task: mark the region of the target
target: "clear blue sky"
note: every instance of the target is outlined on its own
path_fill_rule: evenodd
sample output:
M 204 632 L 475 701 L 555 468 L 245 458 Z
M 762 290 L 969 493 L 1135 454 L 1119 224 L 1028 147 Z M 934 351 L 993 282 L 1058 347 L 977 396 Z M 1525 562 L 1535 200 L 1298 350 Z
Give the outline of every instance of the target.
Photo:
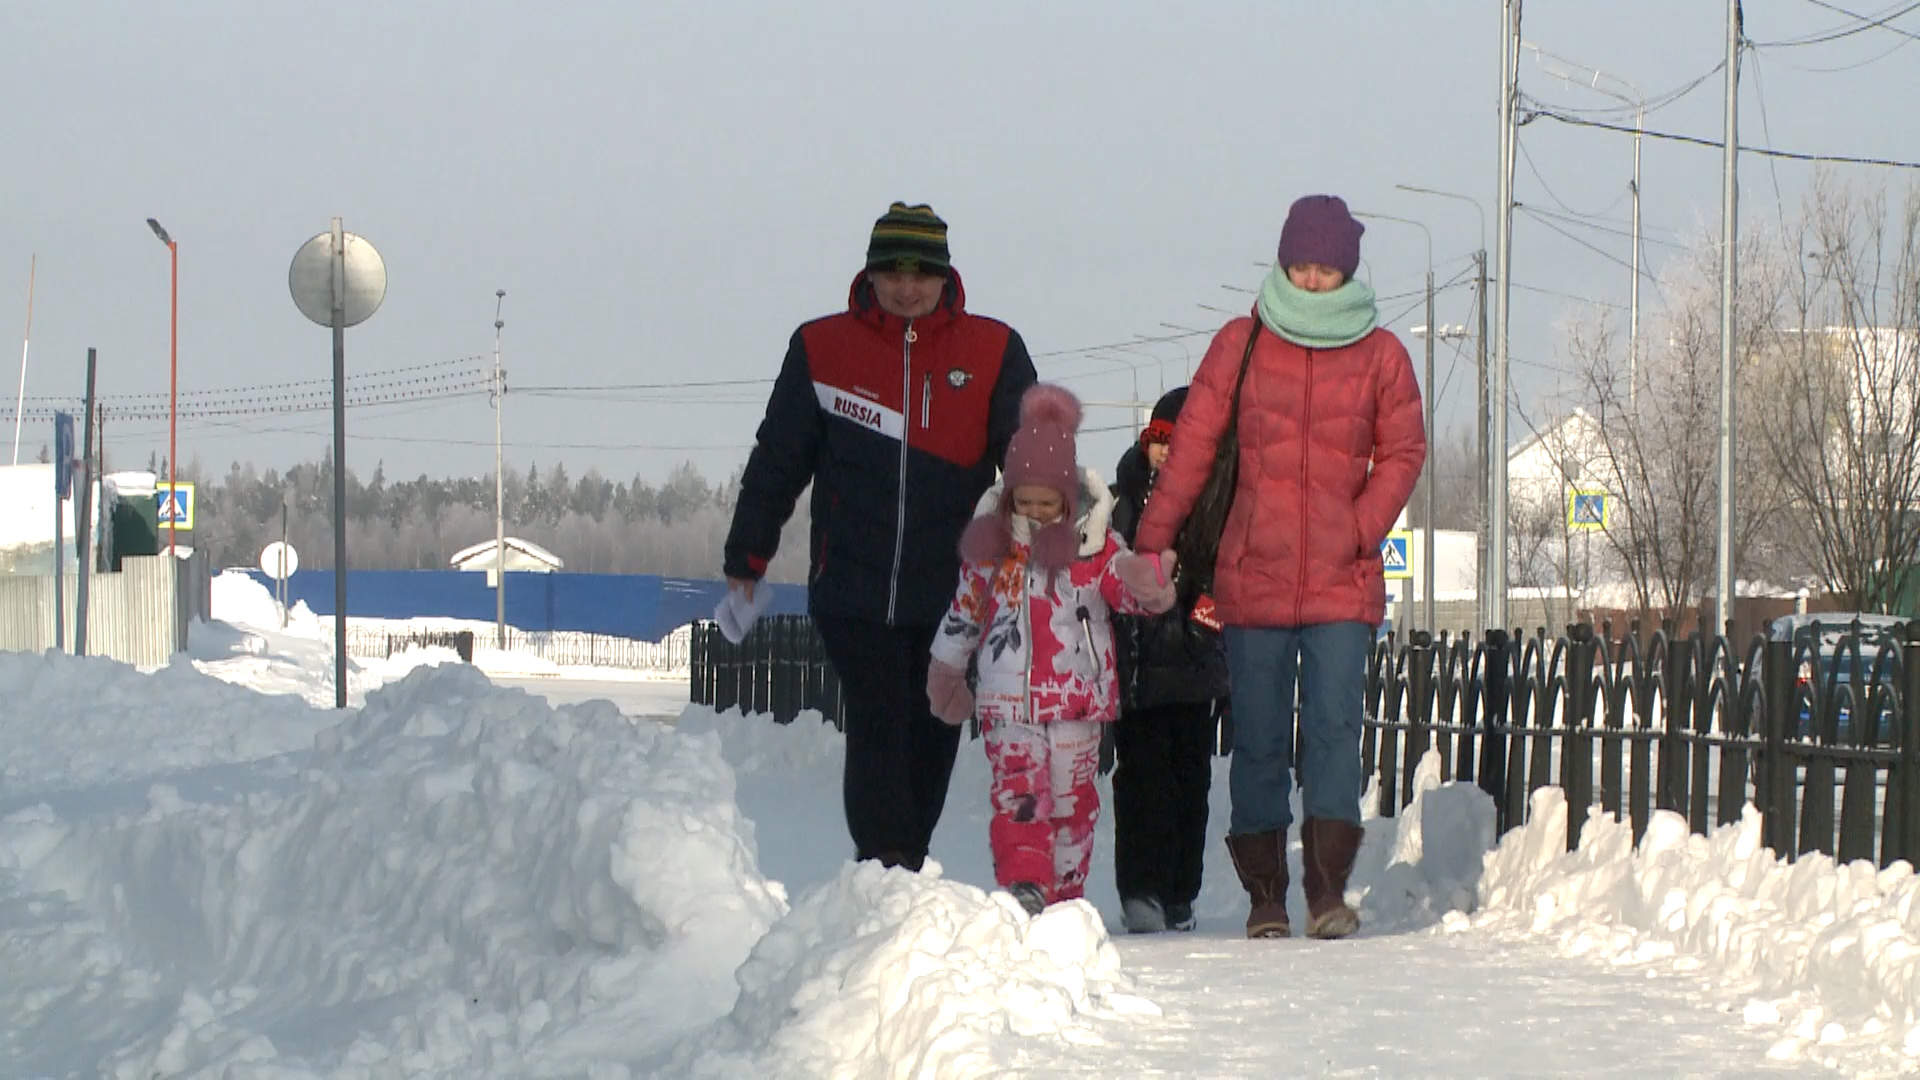
M 872 221 L 892 199 L 930 201 L 946 218 L 972 307 L 1021 329 L 1047 378 L 1064 380 L 1093 402 L 1118 402 L 1184 379 L 1181 345 L 1147 346 L 1138 372 L 1072 351 L 1182 326 L 1213 328 L 1259 278 L 1291 199 L 1318 190 L 1429 225 L 1443 282 L 1482 241 L 1472 208 L 1394 191 L 1403 182 L 1470 194 L 1493 213 L 1499 24 L 1495 0 L 1349 3 L 561 4 L 340 2 L 299 6 L 210 0 L 132 6 L 76 0 L 0 11 L 0 385 L 12 405 L 31 256 L 39 257 L 28 394 L 78 396 L 85 348 L 101 349 L 103 394 L 117 398 L 166 390 L 167 256 L 143 223 L 157 216 L 181 243 L 180 358 L 182 393 L 327 378 L 328 334 L 299 316 L 285 290 L 291 254 L 335 215 L 382 250 L 392 279 L 384 309 L 348 336 L 349 369 L 364 375 L 491 353 L 495 289 L 507 289 L 504 344 L 511 383 L 519 387 L 771 379 L 795 324 L 843 305 Z M 1743 141 L 1821 153 L 1920 158 L 1920 47 L 1891 29 L 1869 29 L 1825 45 L 1763 50 L 1745 67 Z M 766 392 L 748 386 L 507 399 L 510 459 L 657 479 L 685 459 L 718 477 L 743 462 Z M 1532 0 L 1523 30 L 1531 42 L 1661 94 L 1708 72 L 1724 54 L 1724 7 L 1712 2 Z M 1516 397 L 1536 415 L 1555 400 L 1558 325 L 1582 309 L 1561 294 L 1626 303 L 1625 235 L 1563 223 L 1598 252 L 1517 216 L 1514 283 L 1513 319 Z M 354 410 L 349 460 L 363 475 L 382 459 L 389 474 L 490 472 L 492 420 L 485 396 Z M 1541 121 L 1525 128 L 1517 198 L 1532 207 L 1598 213 L 1624 232 L 1631 147 L 1625 137 Z M 1713 150 L 1649 141 L 1644 160 L 1646 251 L 1654 271 L 1685 235 L 1718 233 L 1719 155 Z M 281 466 L 316 455 L 330 436 L 324 412 L 183 420 L 182 458 Z M 1418 290 L 1426 252 L 1416 229 L 1376 222 L 1365 240 L 1367 271 L 1383 297 Z M 1852 21 L 1810 0 L 1750 0 L 1746 32 L 1758 42 L 1801 37 Z M 1744 206 L 1759 221 L 1796 201 L 1812 167 L 1745 159 Z M 1648 121 L 1650 127 L 1718 138 L 1722 95 L 1718 76 Z M 1442 427 L 1467 424 L 1472 356 L 1455 371 L 1447 348 L 1440 360 Z M 165 422 L 124 420 L 109 431 L 123 465 L 165 446 Z M 1548 76 L 1527 56 L 1522 86 L 1536 97 L 1592 108 L 1609 102 Z M 1109 469 L 1127 435 L 1088 435 L 1082 459 Z M 1443 295 L 1441 322 L 1468 321 L 1468 290 Z M 1124 411 L 1095 406 L 1089 427 L 1124 427 Z M 1913 175 L 1848 169 L 1840 176 L 1905 184 Z M 1888 0 L 1841 0 L 1839 7 L 1883 15 Z M 1891 24 L 1920 34 L 1920 13 Z

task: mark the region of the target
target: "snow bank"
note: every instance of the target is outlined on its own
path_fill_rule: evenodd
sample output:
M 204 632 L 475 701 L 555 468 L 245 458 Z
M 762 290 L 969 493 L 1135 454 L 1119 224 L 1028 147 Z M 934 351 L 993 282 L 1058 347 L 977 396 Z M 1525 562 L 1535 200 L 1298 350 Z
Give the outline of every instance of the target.
M 1691 834 L 1684 817 L 1657 812 L 1636 850 L 1629 824 L 1595 814 L 1586 821 L 1577 852 L 1564 848 L 1569 809 L 1559 788 L 1546 788 L 1533 794 L 1528 825 L 1510 832 L 1488 860 L 1481 889 L 1485 912 L 1472 920 L 1456 917 L 1452 928 L 1501 926 L 1551 937 L 1569 954 L 1613 964 L 1651 963 L 1714 975 L 1748 1024 L 1785 1030 L 1769 1055 L 1777 1059 L 1805 1058 L 1855 1073 L 1911 1072 L 1920 1067 L 1920 882 L 1904 861 L 1881 871 L 1866 861 L 1842 866 L 1821 855 L 1806 855 L 1788 864 L 1763 845 L 1763 816 L 1749 804 L 1740 820 L 1703 837 Z
M 294 603 L 282 628 L 278 606 L 270 590 L 242 572 L 226 571 L 212 579 L 212 621 L 197 621 L 191 626 L 188 654 L 196 668 L 223 681 L 265 693 L 297 695 L 313 706 L 325 708 L 334 705 L 334 625 L 314 615 L 304 602 Z M 418 667 L 461 662 L 453 650 L 441 647 L 410 648 L 385 659 L 360 661 L 349 658 L 347 665 L 348 705 L 359 705 L 370 690 L 401 678 Z
M 1449 913 L 1471 911 L 1476 907 L 1483 862 L 1497 839 L 1497 810 L 1491 798 L 1471 783 L 1442 782 L 1442 762 L 1437 751 L 1428 750 L 1415 770 L 1412 801 L 1393 819 L 1370 817 L 1364 823 L 1368 830 L 1349 882 L 1350 902 L 1357 900 L 1368 933 L 1406 930 L 1434 924 Z M 1377 774 L 1363 803 L 1369 814 L 1379 805 Z
M 75 818 L 43 804 L 0 819 L 0 909 L 12 913 L 0 945 L 0 1009 L 12 1031 L 0 1044 L 0 1074 L 150 1078 L 202 1073 L 232 1077 L 562 1075 L 629 1076 L 621 1064 L 662 1052 L 678 1037 L 725 1014 L 738 992 L 732 974 L 786 907 L 782 889 L 761 879 L 717 739 L 629 721 L 604 702 L 557 710 L 520 691 L 496 689 L 471 668 L 427 668 L 371 695 L 365 708 L 324 734 L 297 775 L 263 769 L 220 791 L 154 784 L 139 810 Z M 117 714 L 91 681 L 69 686 L 73 713 Z M 152 710 L 150 695 L 120 718 L 114 735 L 139 727 Z
M 205 675 L 181 661 L 146 676 L 128 665 L 97 657 L 75 657 L 51 651 L 43 655 L 0 651 L 0 784 L 0 814 L 50 792 L 89 787 L 219 763 L 243 762 L 312 746 L 316 733 L 332 725 L 338 717 L 316 712 L 296 698 L 267 698 Z
M 840 1076 L 961 1078 L 1004 1075 L 1016 1058 L 1004 1036 L 1069 1036 L 1095 1017 L 1159 1016 L 1158 1008 L 1132 995 L 1099 914 L 1084 901 L 1056 905 L 1033 919 L 1010 896 L 940 879 L 937 863 L 919 875 L 866 863 L 846 866 L 836 880 L 812 892 L 758 944 L 739 973 L 740 997 L 728 1019 L 680 1047 L 670 1070 L 677 1075 L 746 1080 Z

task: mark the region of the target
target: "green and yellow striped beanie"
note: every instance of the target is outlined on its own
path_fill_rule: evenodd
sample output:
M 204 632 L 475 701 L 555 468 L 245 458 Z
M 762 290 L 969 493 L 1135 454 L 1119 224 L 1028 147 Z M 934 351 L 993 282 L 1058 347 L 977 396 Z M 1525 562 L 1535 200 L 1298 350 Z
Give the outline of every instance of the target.
M 911 205 L 894 201 L 885 215 L 876 221 L 871 235 L 866 264 L 868 270 L 917 270 L 944 275 L 950 272 L 950 259 L 947 237 L 947 225 L 927 204 Z

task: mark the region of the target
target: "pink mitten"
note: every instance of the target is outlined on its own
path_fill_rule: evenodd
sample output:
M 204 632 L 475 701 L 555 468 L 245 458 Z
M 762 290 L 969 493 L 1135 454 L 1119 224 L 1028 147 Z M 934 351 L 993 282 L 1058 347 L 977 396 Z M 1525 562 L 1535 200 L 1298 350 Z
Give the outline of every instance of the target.
M 934 715 L 951 726 L 960 726 L 973 716 L 975 705 L 974 698 L 966 683 L 966 676 L 963 670 L 936 659 L 931 661 L 928 672 L 927 689 L 929 704 Z
M 1176 555 L 1170 550 L 1157 555 L 1128 553 L 1116 557 L 1116 572 L 1131 595 L 1148 613 L 1159 614 L 1171 608 L 1177 597 L 1172 578 Z

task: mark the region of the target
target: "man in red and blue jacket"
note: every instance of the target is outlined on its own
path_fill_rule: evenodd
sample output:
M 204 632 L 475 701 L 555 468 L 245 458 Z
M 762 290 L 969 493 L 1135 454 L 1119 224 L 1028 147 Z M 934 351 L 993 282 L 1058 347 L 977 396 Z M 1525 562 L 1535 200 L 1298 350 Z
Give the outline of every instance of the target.
M 864 269 L 853 281 L 848 310 L 803 324 L 792 337 L 743 477 L 724 555 L 729 586 L 749 596 L 777 549 L 780 534 L 803 490 L 812 483 L 809 610 L 846 694 L 844 804 L 856 857 L 919 870 L 944 805 L 960 732 L 931 715 L 925 690 L 931 643 L 957 584 L 959 538 L 998 469 L 1018 424 L 1019 399 L 1037 378 L 1021 336 L 1002 322 L 966 312 L 961 281 L 950 265 L 945 223 L 928 206 L 896 203 L 874 224 Z

